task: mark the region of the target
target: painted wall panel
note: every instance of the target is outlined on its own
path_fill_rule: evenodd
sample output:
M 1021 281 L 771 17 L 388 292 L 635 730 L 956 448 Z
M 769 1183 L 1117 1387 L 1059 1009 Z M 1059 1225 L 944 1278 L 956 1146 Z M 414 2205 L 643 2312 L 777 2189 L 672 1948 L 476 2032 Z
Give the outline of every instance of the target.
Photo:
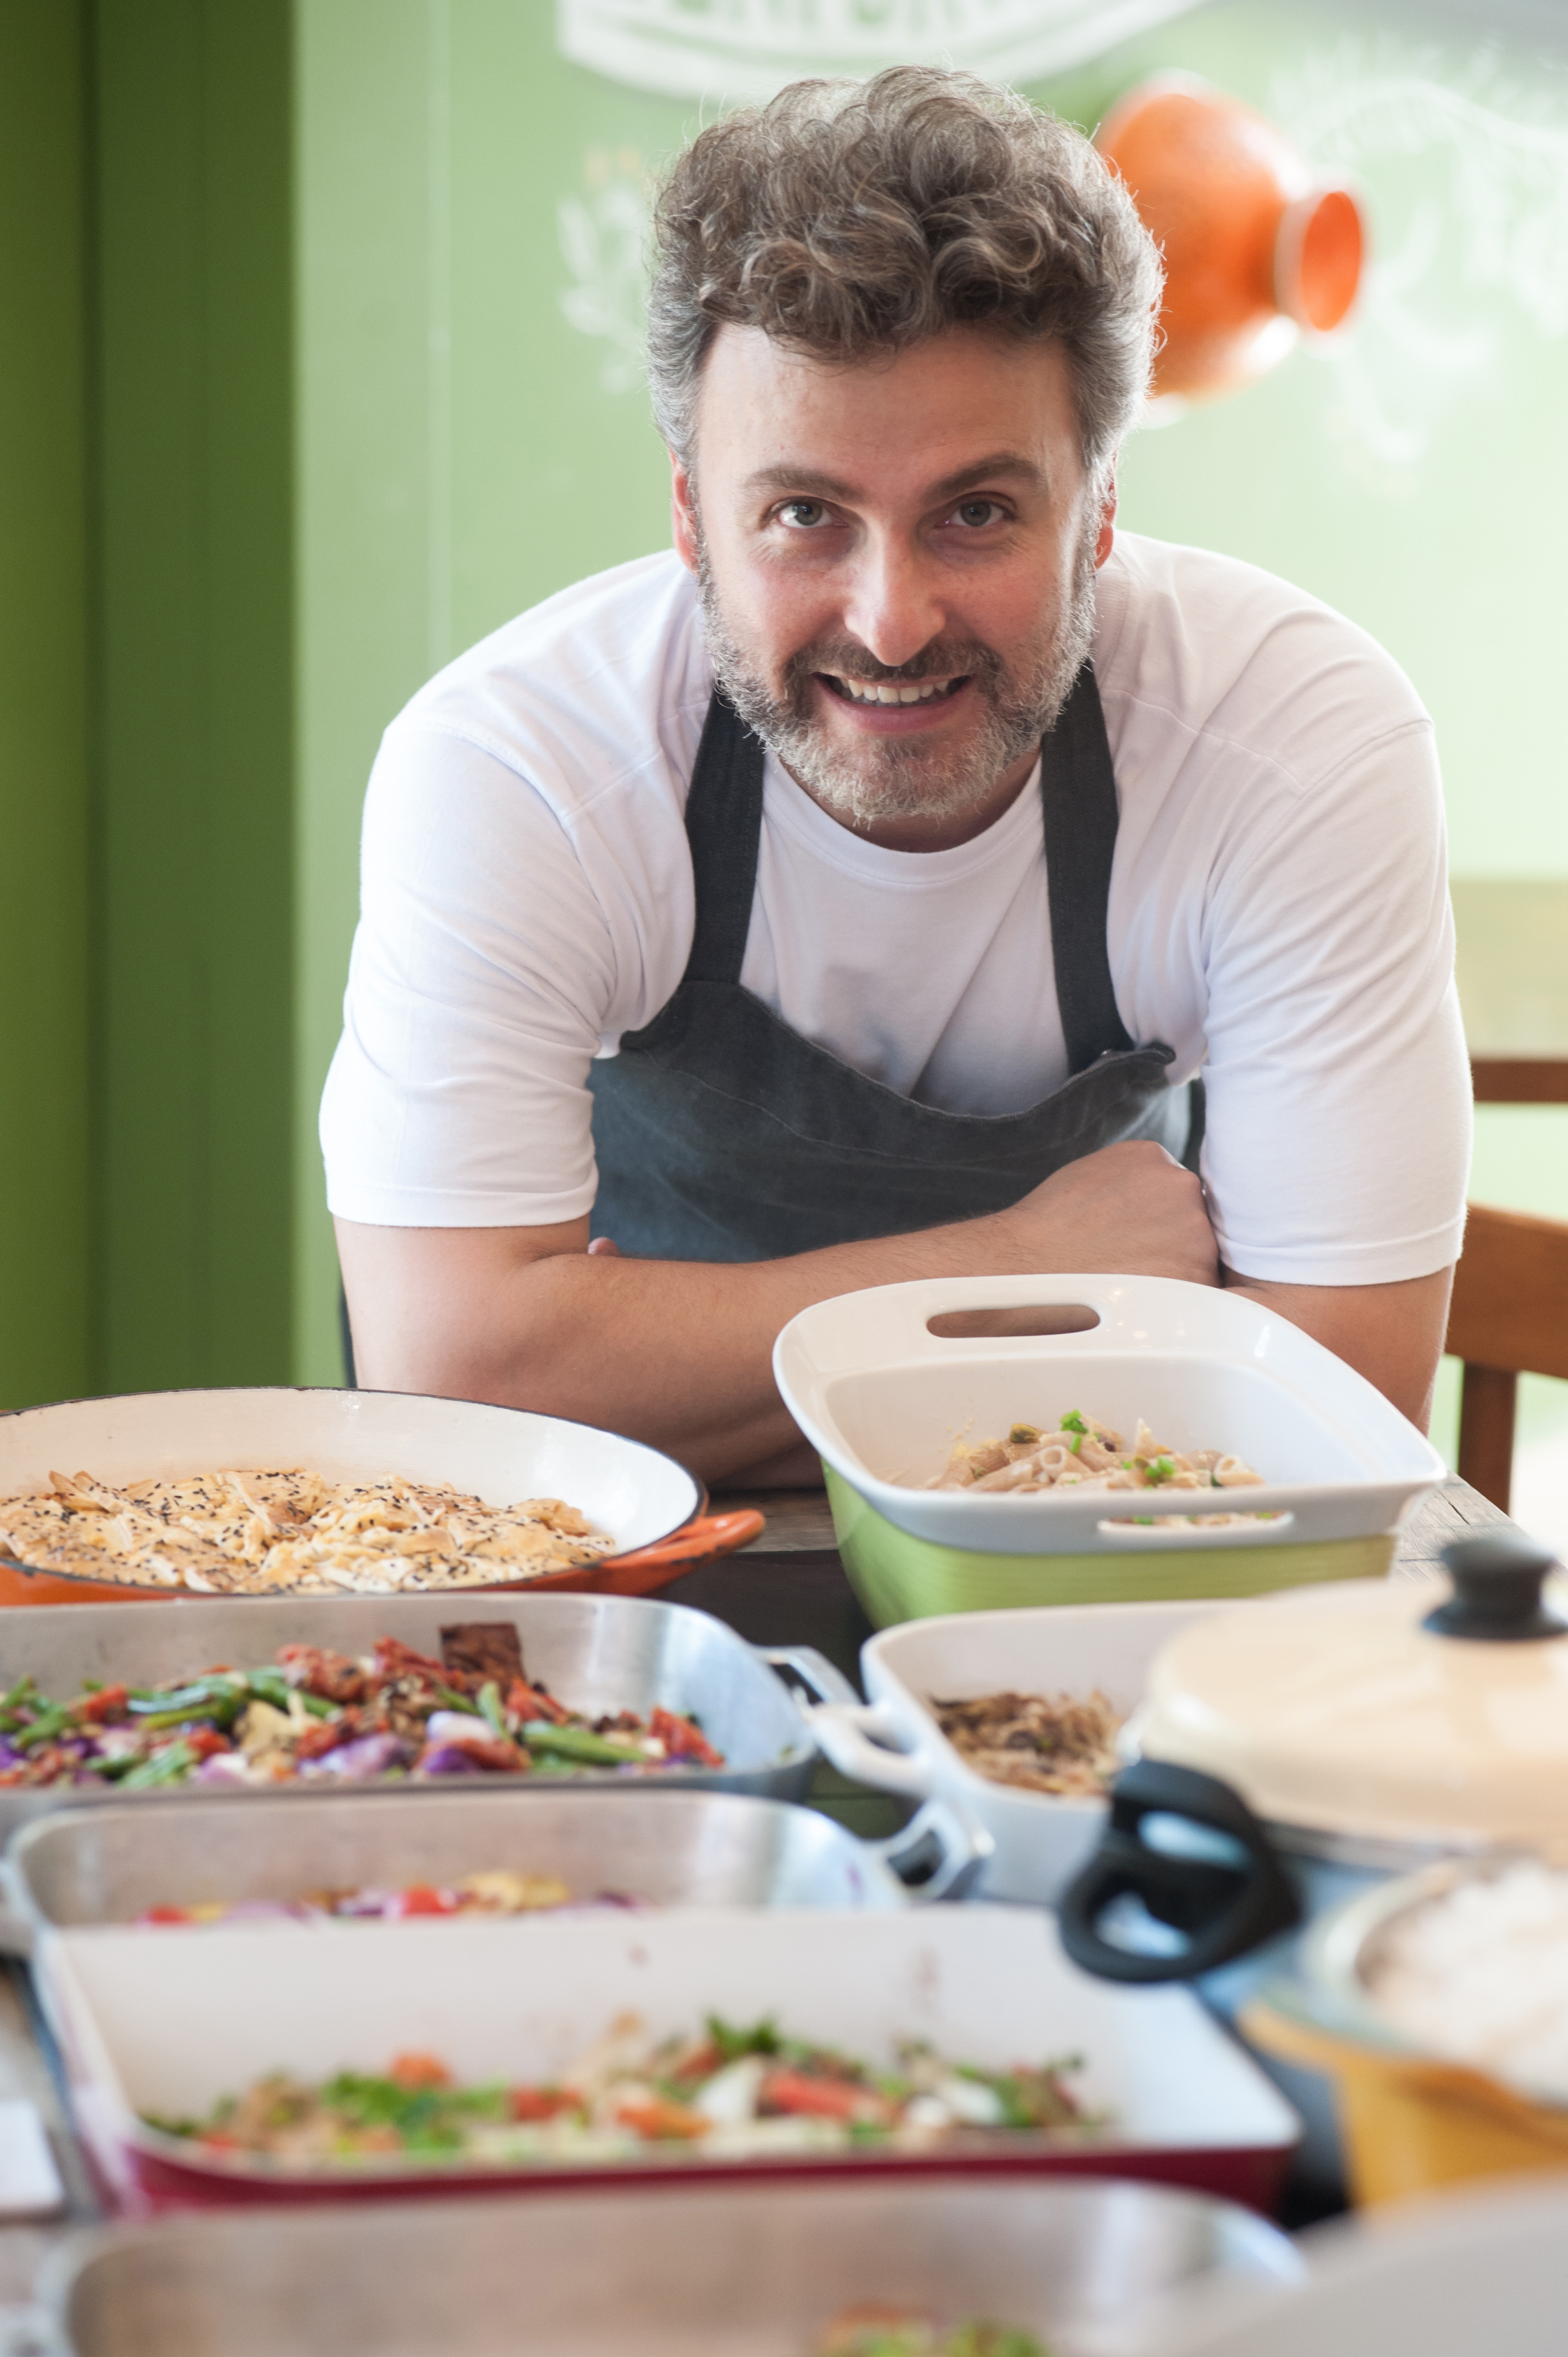
M 293 938 L 290 25 L 283 0 L 98 0 L 93 69 L 97 262 L 99 723 L 96 895 L 100 932 L 100 1385 L 109 1390 L 284 1377 L 290 1367 Z
M 89 1251 L 89 927 L 87 896 L 87 704 L 81 33 L 78 11 L 58 0 L 3 0 L 0 9 L 0 1407 L 85 1392 L 91 1382 Z

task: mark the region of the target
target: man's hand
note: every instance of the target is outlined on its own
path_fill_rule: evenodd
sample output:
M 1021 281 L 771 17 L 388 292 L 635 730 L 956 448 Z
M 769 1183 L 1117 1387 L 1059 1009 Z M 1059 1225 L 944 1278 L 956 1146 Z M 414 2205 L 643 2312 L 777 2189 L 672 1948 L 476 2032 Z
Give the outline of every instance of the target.
M 1024 1270 L 1075 1270 L 1163 1276 L 1214 1286 L 1220 1281 L 1218 1252 L 1198 1178 L 1152 1141 L 1117 1144 L 1067 1166 L 995 1220 L 1016 1255 L 1008 1265 Z
M 732 1265 L 639 1260 L 588 1246 L 586 1219 L 551 1228 L 408 1230 L 337 1223 L 360 1382 L 364 1386 L 483 1399 L 601 1424 L 669 1449 L 710 1480 L 754 1476 L 760 1466 L 790 1466 L 797 1480 L 812 1477 L 771 1380 L 771 1347 L 779 1329 L 800 1308 L 835 1294 L 919 1277 L 1104 1270 L 1218 1282 L 1216 1252 L 1197 1182 L 1153 1143 L 1127 1143 L 1074 1163 L 1006 1211 L 961 1223 L 758 1264 Z

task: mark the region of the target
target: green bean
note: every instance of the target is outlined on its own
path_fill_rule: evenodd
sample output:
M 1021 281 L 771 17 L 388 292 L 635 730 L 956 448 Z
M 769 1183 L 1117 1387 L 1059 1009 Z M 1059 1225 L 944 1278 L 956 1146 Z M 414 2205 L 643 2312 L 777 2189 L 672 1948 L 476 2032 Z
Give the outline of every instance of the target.
M 548 1722 L 529 1721 L 521 1729 L 521 1738 L 529 1750 L 555 1755 L 569 1760 L 596 1765 L 646 1764 L 649 1756 L 640 1749 L 612 1741 L 587 1729 L 557 1726 Z

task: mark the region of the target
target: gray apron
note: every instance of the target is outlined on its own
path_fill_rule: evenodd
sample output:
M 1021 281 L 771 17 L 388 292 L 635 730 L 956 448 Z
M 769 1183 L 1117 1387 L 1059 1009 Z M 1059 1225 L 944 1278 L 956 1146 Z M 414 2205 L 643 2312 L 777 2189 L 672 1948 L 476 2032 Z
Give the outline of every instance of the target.
M 589 1068 L 599 1186 L 591 1228 L 633 1255 L 716 1262 L 754 1261 L 970 1219 L 1005 1209 L 1068 1163 L 1123 1139 L 1154 1138 L 1180 1157 L 1195 1146 L 1195 1104 L 1165 1077 L 1175 1051 L 1157 1042 L 1135 1048 L 1117 1012 L 1106 943 L 1106 915 L 1118 817 L 1115 782 L 1096 683 L 1087 663 L 1042 751 L 1042 795 L 1056 986 L 1071 1076 L 1035 1107 L 995 1116 L 954 1114 L 908 1099 L 798 1035 L 739 982 L 755 890 L 763 804 L 764 748 L 716 692 L 710 704 L 688 798 L 686 825 L 694 874 L 696 921 L 689 964 L 672 997 L 652 1020 Z

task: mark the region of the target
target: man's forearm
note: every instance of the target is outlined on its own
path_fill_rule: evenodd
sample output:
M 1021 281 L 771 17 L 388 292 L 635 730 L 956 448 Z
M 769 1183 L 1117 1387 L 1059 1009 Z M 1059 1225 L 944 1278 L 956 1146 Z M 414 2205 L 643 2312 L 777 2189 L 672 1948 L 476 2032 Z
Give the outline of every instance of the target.
M 1217 1283 L 1219 1265 L 1197 1181 L 1153 1144 L 1124 1143 L 1070 1165 L 1008 1210 L 973 1221 L 753 1264 L 663 1262 L 588 1253 L 586 1219 L 552 1229 L 392 1229 L 338 1222 L 360 1383 L 370 1387 L 484 1399 L 612 1427 L 667 1449 L 711 1481 L 756 1469 L 800 1445 L 771 1381 L 771 1350 L 778 1332 L 801 1308 L 838 1294 L 915 1278 L 1106 1268 Z
M 802 1308 L 837 1294 L 917 1277 L 1005 1272 L 1018 1265 L 1016 1249 L 1001 1222 L 982 1221 L 756 1264 L 679 1263 L 561 1253 L 478 1279 L 466 1316 L 460 1279 L 449 1297 L 445 1342 L 429 1341 L 417 1359 L 359 1342 L 376 1324 L 351 1296 L 360 1381 L 371 1387 L 433 1389 L 585 1421 L 627 1433 L 675 1454 L 710 1482 L 798 1450 L 800 1437 L 771 1380 L 771 1347 L 781 1327 Z

